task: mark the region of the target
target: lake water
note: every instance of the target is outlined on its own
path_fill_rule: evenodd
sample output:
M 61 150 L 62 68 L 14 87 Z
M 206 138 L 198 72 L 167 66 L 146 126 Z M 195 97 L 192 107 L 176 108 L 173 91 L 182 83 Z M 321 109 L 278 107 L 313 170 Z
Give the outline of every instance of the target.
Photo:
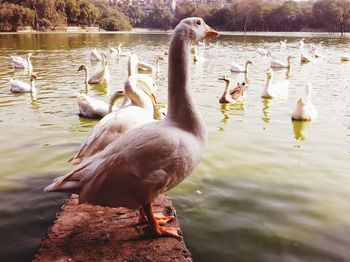
M 301 64 L 297 42 L 301 37 L 289 36 L 287 48 L 280 48 L 279 41 L 285 38 L 279 35 L 249 36 L 225 35 L 220 37 L 219 48 L 198 49 L 205 60 L 192 64 L 192 87 L 209 131 L 208 143 L 204 159 L 192 175 L 169 193 L 174 203 L 187 245 L 196 261 L 350 261 L 350 187 L 350 63 L 340 63 L 340 55 L 350 52 L 350 40 L 318 35 L 304 34 L 306 44 L 323 42 L 324 57 L 307 64 Z M 82 74 L 75 74 L 80 64 L 87 63 L 93 71 L 98 66 L 90 63 L 89 55 L 92 48 L 104 49 L 123 43 L 124 50 L 135 52 L 144 61 L 151 62 L 168 48 L 170 34 L 0 34 L 0 147 L 0 261 L 30 261 L 40 241 L 66 196 L 62 194 L 45 194 L 42 190 L 54 177 L 65 174 L 72 169 L 69 159 L 97 121 L 79 117 L 75 94 L 86 91 Z M 277 99 L 265 100 L 260 97 L 265 84 L 268 59 L 256 53 L 257 47 L 265 47 L 284 61 L 289 54 L 295 55 L 289 78 L 289 98 L 285 100 Z M 234 61 L 243 64 L 246 59 L 253 59 L 248 76 L 249 86 L 246 103 L 242 106 L 221 106 L 218 102 L 225 85 L 216 79 L 226 73 L 235 81 L 244 81 L 244 74 L 229 73 L 229 64 Z M 24 56 L 29 52 L 33 53 L 32 61 L 34 70 L 40 78 L 36 83 L 38 90 L 38 101 L 32 101 L 30 94 L 10 94 L 9 79 L 28 80 L 26 71 L 11 68 L 10 54 Z M 127 75 L 127 58 L 109 56 L 111 79 L 109 86 L 90 86 L 87 91 L 89 95 L 107 101 L 110 93 L 122 87 Z M 298 98 L 302 96 L 307 80 L 314 85 L 313 102 L 319 113 L 317 121 L 293 123 L 290 118 Z M 164 62 L 158 82 L 158 101 L 167 102 L 167 66 Z M 286 70 L 275 71 L 275 81 L 286 79 Z

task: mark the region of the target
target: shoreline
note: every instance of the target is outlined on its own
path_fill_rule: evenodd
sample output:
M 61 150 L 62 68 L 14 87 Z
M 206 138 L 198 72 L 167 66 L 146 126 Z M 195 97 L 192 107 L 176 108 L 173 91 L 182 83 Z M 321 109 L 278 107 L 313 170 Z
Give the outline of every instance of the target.
M 103 30 L 98 27 L 87 27 L 71 26 L 66 28 L 53 31 L 35 31 L 30 27 L 26 27 L 16 32 L 0 32 L 0 35 L 11 34 L 171 34 L 173 30 L 163 30 L 148 28 L 133 28 L 132 30 L 124 31 L 107 31 Z M 310 36 L 337 37 L 341 38 L 340 32 L 332 32 L 310 31 L 296 31 L 292 32 L 264 31 L 249 31 L 245 33 L 242 31 L 219 31 L 221 35 L 227 36 L 231 35 L 236 36 L 279 36 L 292 37 L 299 36 L 303 37 Z M 342 38 L 350 38 L 350 32 L 346 32 Z

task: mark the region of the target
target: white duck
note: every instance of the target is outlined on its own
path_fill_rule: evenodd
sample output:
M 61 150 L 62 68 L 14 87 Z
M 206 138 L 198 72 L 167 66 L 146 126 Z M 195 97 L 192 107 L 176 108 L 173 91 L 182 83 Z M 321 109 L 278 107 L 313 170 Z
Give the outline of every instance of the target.
M 287 63 L 285 63 L 281 61 L 276 59 L 272 59 L 270 62 L 270 67 L 273 68 L 291 68 L 291 59 L 295 58 L 291 55 L 287 57 Z
M 103 58 L 102 54 L 99 53 L 95 47 L 92 51 L 91 49 L 90 58 L 90 60 L 93 61 L 102 61 L 103 59 Z
M 245 66 L 242 66 L 234 62 L 231 63 L 230 70 L 231 72 L 248 73 L 248 65 L 254 63 L 250 60 L 247 60 L 245 64 Z
M 207 26 L 202 18 L 188 18 L 181 21 L 179 25 L 174 29 L 170 44 L 169 59 L 169 90 L 168 94 L 169 104 L 168 114 L 163 120 L 143 125 L 126 133 L 119 139 L 111 144 L 100 153 L 87 159 L 65 176 L 55 179 L 53 183 L 45 188 L 46 191 L 74 192 L 79 194 L 79 203 L 87 203 L 115 207 L 123 206 L 132 209 L 140 209 L 141 218 L 148 223 L 148 232 L 155 236 L 169 236 L 181 238 L 178 228 L 162 227 L 154 216 L 152 209 L 152 204 L 158 195 L 173 188 L 190 175 L 199 163 L 203 153 L 207 138 L 207 133 L 205 125 L 194 102 L 189 83 L 190 59 L 190 53 L 191 41 L 195 41 L 208 36 L 218 36 L 217 32 Z
M 153 121 L 153 117 L 154 113 L 153 108 L 153 104 L 156 104 L 154 94 L 152 89 L 155 84 L 153 79 L 146 75 L 134 74 L 126 82 L 124 88 L 126 102 L 122 105 L 120 109 L 104 116 L 81 145 L 76 154 L 70 160 L 74 164 L 79 163 L 84 159 L 95 154 L 96 153 L 101 151 L 108 145 L 120 137 L 124 133 L 142 124 Z
M 28 69 L 31 73 L 32 69 L 32 65 L 30 59 L 32 55 L 32 53 L 28 53 L 26 58 L 24 58 L 17 56 L 11 56 L 12 61 L 15 68 L 19 68 Z
M 13 93 L 32 93 L 36 94 L 37 92 L 35 85 L 35 80 L 37 79 L 37 75 L 34 73 L 32 73 L 30 77 L 30 82 L 29 84 L 19 80 L 10 79 L 10 91 Z
M 164 59 L 162 56 L 158 56 L 156 59 L 155 66 L 148 63 L 147 63 L 140 61 L 138 63 L 138 71 L 144 73 L 148 73 L 152 74 L 155 73 L 159 73 L 160 71 L 160 62 L 165 60 Z
M 225 81 L 226 85 L 223 93 L 220 99 L 219 98 L 219 103 L 223 104 L 228 103 L 236 104 L 237 103 L 242 103 L 246 100 L 246 95 L 245 91 L 247 87 L 245 83 L 243 81 L 242 84 L 237 83 L 236 87 L 232 89 L 230 87 L 231 83 L 231 79 L 226 75 L 222 75 L 217 79 L 220 80 Z
M 307 83 L 304 97 L 299 99 L 297 102 L 296 108 L 292 115 L 292 119 L 294 120 L 309 121 L 316 119 L 318 117 L 318 113 L 311 100 L 312 91 L 312 87 L 311 83 Z
M 262 98 L 286 98 L 288 97 L 288 93 L 289 81 L 287 80 L 280 81 L 276 83 L 272 83 L 273 72 L 271 68 L 270 68 L 266 70 L 267 77 L 267 81 L 262 93 Z
M 89 78 L 89 73 L 88 66 L 84 64 L 85 65 L 82 65 L 78 68 L 77 73 L 81 71 L 82 70 L 84 70 L 85 74 L 85 81 L 84 79 L 85 84 L 97 84 L 108 83 L 110 80 L 110 76 L 108 64 L 106 60 L 103 60 L 102 63 L 103 67 L 98 71 L 90 77 Z
M 77 100 L 79 108 L 79 112 L 80 116 L 82 116 L 90 118 L 102 118 L 113 111 L 116 111 L 118 108 L 113 104 L 119 99 L 124 97 L 125 95 L 124 91 L 117 91 L 111 96 L 109 104 L 101 100 L 97 99 L 94 98 L 82 93 L 77 96 Z

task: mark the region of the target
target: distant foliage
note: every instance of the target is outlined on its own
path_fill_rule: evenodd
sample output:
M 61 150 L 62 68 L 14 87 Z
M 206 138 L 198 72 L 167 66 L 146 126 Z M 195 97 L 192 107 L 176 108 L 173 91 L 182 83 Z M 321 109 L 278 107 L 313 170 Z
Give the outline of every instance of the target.
M 0 0 L 0 31 L 15 31 L 22 26 L 32 26 L 37 30 L 53 30 L 57 28 L 64 28 L 68 25 L 83 26 L 99 26 L 103 29 L 112 31 L 123 30 L 129 30 L 132 26 L 136 27 L 155 28 L 166 30 L 172 28 L 181 20 L 186 17 L 197 16 L 204 18 L 208 24 L 220 30 L 239 31 L 298 31 L 302 30 L 339 32 L 343 34 L 350 30 L 350 0 L 312 0 L 299 2 L 290 0 L 283 1 L 271 0 L 228 0 L 224 6 L 206 5 L 197 5 L 192 1 L 185 1 L 178 3 L 174 12 L 167 5 L 158 3 L 143 9 L 138 5 L 132 5 L 129 0 L 34 0 Z
M 34 24 L 35 16 L 35 12 L 32 10 L 28 8 L 21 6 L 17 4 L 6 3 L 2 3 L 1 5 L 0 3 L 0 31 L 16 31 L 19 26 L 33 25 Z

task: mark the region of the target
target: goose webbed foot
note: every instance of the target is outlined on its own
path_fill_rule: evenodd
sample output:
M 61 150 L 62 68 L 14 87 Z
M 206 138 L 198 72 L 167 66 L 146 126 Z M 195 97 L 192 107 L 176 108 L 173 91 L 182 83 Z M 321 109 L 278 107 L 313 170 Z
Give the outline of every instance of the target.
M 153 237 L 174 237 L 178 239 L 182 239 L 181 232 L 180 228 L 176 227 L 164 227 L 159 224 L 164 224 L 174 218 L 173 216 L 164 216 L 163 214 L 159 213 L 154 214 L 152 211 L 152 207 L 151 204 L 147 204 L 143 206 L 144 215 L 146 216 L 148 225 L 147 226 L 146 230 L 146 234 L 150 234 Z
M 171 221 L 176 218 L 174 217 L 176 216 L 166 216 L 161 213 L 157 212 L 158 213 L 153 213 L 153 217 L 157 222 L 160 225 L 164 225 L 170 221 Z M 138 222 L 139 224 L 143 224 L 148 223 L 148 220 L 145 212 L 143 208 L 140 208 L 139 211 L 139 215 Z

